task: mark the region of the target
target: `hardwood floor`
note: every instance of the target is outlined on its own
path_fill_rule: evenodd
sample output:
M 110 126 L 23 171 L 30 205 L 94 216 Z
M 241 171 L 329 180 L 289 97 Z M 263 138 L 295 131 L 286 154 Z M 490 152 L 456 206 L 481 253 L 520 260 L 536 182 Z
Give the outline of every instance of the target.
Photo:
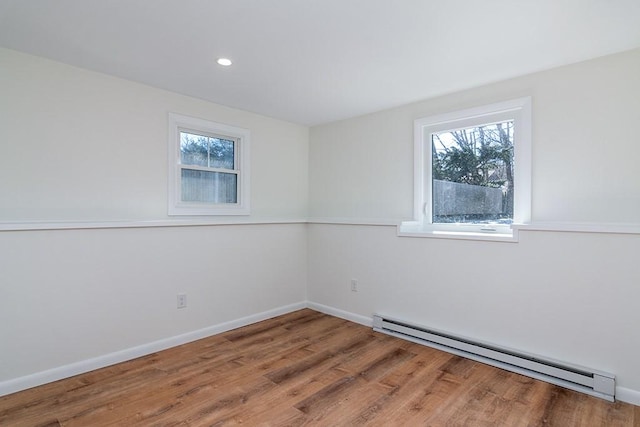
M 0 426 L 71 426 L 192 425 L 299 426 L 303 425 L 342 426 L 364 425 L 381 426 L 640 426 L 640 407 L 618 402 L 612 403 L 372 331 L 367 327 L 309 310 L 302 310 L 134 360 L 0 398 Z

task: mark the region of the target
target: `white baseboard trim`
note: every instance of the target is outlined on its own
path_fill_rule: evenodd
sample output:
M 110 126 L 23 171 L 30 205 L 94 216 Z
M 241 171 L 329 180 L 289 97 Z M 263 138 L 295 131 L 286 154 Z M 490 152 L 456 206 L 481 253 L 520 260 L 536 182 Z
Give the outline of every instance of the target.
M 0 382 L 0 396 L 6 395 L 34 387 L 123 362 L 221 333 L 305 308 L 309 308 L 317 311 L 354 322 L 365 326 L 372 327 L 372 318 L 364 316 L 321 304 L 307 301 L 295 303 L 205 328 L 119 351 L 40 372 L 9 380 Z M 617 386 L 616 391 L 616 400 L 640 406 L 640 391 Z
M 630 389 L 617 386 L 616 389 L 616 393 L 615 398 L 616 400 L 628 403 L 635 405 L 640 406 L 640 391 Z
M 373 327 L 373 319 L 368 317 L 349 312 L 339 309 L 321 304 L 312 302 L 307 302 L 307 307 L 314 310 L 341 318 L 370 327 Z M 621 387 L 616 387 L 615 400 L 635 405 L 640 406 L 640 391 Z
M 323 305 L 318 303 L 308 302 L 307 307 L 314 310 L 337 317 L 358 323 L 369 327 L 373 327 L 373 318 L 368 317 L 345 311 L 332 307 Z
M 0 382 L 0 397 L 5 395 L 91 371 L 130 360 L 200 339 L 248 325 L 308 307 L 307 302 L 299 302 L 263 312 L 183 334 L 100 356 L 9 380 Z

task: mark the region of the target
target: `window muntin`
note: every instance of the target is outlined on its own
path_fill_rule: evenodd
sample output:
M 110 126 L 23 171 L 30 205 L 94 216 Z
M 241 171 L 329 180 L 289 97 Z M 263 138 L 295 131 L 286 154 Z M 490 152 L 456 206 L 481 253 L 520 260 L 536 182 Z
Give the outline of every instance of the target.
M 465 110 L 417 119 L 414 123 L 415 140 L 414 177 L 414 220 L 403 222 L 399 229 L 400 235 L 418 235 L 428 237 L 444 237 L 501 240 L 514 237 L 510 224 L 525 224 L 530 221 L 531 193 L 531 99 L 527 97 Z M 480 214 L 458 209 L 458 216 L 445 201 L 434 205 L 434 198 L 442 197 L 434 193 L 441 190 L 441 184 L 434 185 L 434 173 L 437 178 L 440 171 L 433 170 L 441 166 L 433 162 L 434 144 L 434 135 L 438 135 L 441 139 L 447 139 L 446 135 L 456 131 L 478 132 L 483 131 L 500 131 L 494 127 L 500 123 L 504 130 L 509 132 L 508 139 L 512 140 L 512 175 L 510 180 L 506 179 L 506 170 L 501 174 L 505 179 L 506 191 L 511 181 L 513 186 L 513 207 L 508 207 L 507 213 L 497 212 L 491 217 L 486 212 Z M 446 183 L 446 185 L 456 186 L 463 183 Z M 450 188 L 447 195 L 456 194 Z M 502 202 L 507 205 L 512 202 L 508 199 Z M 494 164 L 495 169 L 506 165 Z M 512 208 L 514 213 L 508 216 Z
M 181 175 L 180 202 L 213 204 L 228 203 L 237 203 L 238 183 L 238 173 L 235 152 L 236 141 L 228 137 L 206 135 L 190 130 L 180 129 L 180 163 Z
M 249 134 L 248 130 L 171 113 L 169 117 L 169 215 L 249 215 L 249 164 L 248 160 Z
M 192 165 L 213 168 L 231 169 L 232 170 L 236 168 L 235 155 L 235 149 L 236 141 L 227 137 L 221 136 L 211 136 L 199 134 L 188 130 L 180 130 L 180 161 L 182 165 Z

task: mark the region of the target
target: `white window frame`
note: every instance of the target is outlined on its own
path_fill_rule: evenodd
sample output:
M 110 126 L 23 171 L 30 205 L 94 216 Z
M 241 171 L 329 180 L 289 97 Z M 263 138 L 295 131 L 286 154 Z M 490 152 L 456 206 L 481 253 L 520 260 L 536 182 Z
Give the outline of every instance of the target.
M 414 121 L 414 220 L 401 223 L 399 230 L 399 235 L 409 236 L 501 241 L 517 241 L 517 234 L 512 226 L 530 223 L 531 216 L 531 96 L 459 111 L 420 118 Z M 498 224 L 468 224 L 464 223 L 444 224 L 432 224 L 432 153 L 431 134 L 492 123 L 514 120 L 514 216 L 512 225 Z
M 250 215 L 250 172 L 249 168 L 250 162 L 249 158 L 250 148 L 250 130 L 174 113 L 169 113 L 168 146 L 168 215 L 192 215 L 196 216 L 217 215 Z M 180 131 L 186 131 L 230 139 L 235 141 L 234 160 L 234 168 L 232 172 L 237 174 L 237 203 L 211 203 L 183 202 L 181 198 L 181 176 Z

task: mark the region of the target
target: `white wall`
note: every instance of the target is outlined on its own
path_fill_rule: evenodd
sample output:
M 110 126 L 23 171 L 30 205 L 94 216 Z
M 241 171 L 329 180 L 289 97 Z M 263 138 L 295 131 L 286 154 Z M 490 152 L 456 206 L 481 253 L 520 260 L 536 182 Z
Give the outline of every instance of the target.
M 306 297 L 306 225 L 298 222 L 306 219 L 308 199 L 308 128 L 225 107 L 0 48 L 0 227 L 14 221 L 124 221 L 128 224 L 167 220 L 167 115 L 169 111 L 251 129 L 252 216 L 244 219 L 260 223 L 274 221 L 280 224 L 22 231 L 0 231 L 0 386 L 20 378 L 211 327 L 305 303 Z M 188 294 L 188 308 L 176 309 L 176 293 Z
M 533 185 L 532 216 L 534 221 L 601 222 L 640 223 L 640 180 L 637 176 L 637 161 L 640 148 L 637 126 L 640 121 L 640 49 L 625 53 L 531 75 L 394 109 L 317 127 L 311 128 L 310 169 L 310 216 L 318 218 L 367 218 L 410 219 L 412 214 L 413 192 L 413 120 L 422 117 L 525 96 L 532 96 L 533 110 Z
M 2 282 L 0 305 L 0 382 L 52 369 L 167 339 L 306 301 L 306 230 L 304 224 L 275 224 L 271 225 L 237 225 L 206 227 L 178 227 L 7 232 L 0 233 L 0 267 Z M 177 293 L 187 293 L 188 308 L 178 310 L 175 305 Z
M 167 139 L 168 113 L 173 112 L 249 129 L 251 133 L 251 220 L 306 218 L 308 199 L 308 128 L 229 108 L 135 83 L 0 48 L 0 81 L 2 92 L 0 100 L 0 195 L 1 204 L 0 221 L 59 220 L 77 220 L 86 221 L 167 219 Z
M 334 224 L 309 225 L 309 301 L 361 316 L 379 312 L 457 333 L 617 374 L 620 394 L 640 404 L 640 343 L 638 339 L 640 288 L 640 234 L 628 234 L 522 231 L 519 243 L 507 243 L 397 237 L 395 227 Z M 310 216 L 331 222 L 345 220 L 354 223 L 383 219 L 397 221 L 412 218 L 413 120 L 425 116 L 530 95 L 533 101 L 533 222 L 592 223 L 601 226 L 606 223 L 634 224 L 640 230 L 640 180 L 637 175 L 640 152 L 640 50 L 635 50 L 343 121 L 310 129 Z M 350 278 L 358 279 L 360 291 L 352 294 L 349 289 Z

